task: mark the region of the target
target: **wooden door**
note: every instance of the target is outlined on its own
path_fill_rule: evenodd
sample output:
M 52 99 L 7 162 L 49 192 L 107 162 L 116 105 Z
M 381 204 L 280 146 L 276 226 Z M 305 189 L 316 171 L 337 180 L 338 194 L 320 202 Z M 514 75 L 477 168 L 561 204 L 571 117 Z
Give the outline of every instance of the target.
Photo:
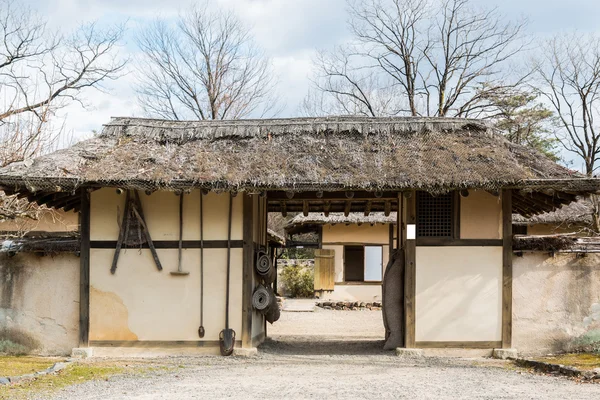
M 335 255 L 334 249 L 317 249 L 315 252 L 314 286 L 315 291 L 325 290 L 330 291 L 334 290 L 335 272 L 334 253 Z

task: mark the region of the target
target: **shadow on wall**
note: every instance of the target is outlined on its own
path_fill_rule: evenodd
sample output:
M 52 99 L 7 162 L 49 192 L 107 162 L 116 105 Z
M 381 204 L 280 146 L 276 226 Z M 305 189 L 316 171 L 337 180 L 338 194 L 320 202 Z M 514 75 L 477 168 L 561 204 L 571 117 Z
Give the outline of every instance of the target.
M 600 343 L 600 254 L 587 254 L 583 257 L 574 254 L 558 253 L 553 256 L 546 253 L 526 253 L 521 257 L 515 256 L 513 260 L 513 346 L 524 354 L 542 354 L 574 350 L 586 343 L 594 343 L 594 332 L 596 332 Z
M 7 355 L 23 355 L 31 353 L 41 347 L 39 342 L 28 333 L 19 329 L 9 328 L 2 328 L 0 331 L 0 354 Z

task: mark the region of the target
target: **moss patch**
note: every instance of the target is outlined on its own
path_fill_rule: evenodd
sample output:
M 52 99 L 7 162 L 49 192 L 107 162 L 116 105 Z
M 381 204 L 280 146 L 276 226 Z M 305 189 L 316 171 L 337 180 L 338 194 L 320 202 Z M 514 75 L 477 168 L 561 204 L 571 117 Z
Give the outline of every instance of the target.
M 555 364 L 569 366 L 577 368 L 581 370 L 592 370 L 596 368 L 600 368 L 600 354 L 580 353 L 570 353 L 561 355 L 551 356 L 536 358 L 533 360 L 540 361 Z
M 8 377 L 24 375 L 44 370 L 52 366 L 59 359 L 52 359 L 36 357 L 0 357 L 0 377 Z
M 127 367 L 119 365 L 112 365 L 105 363 L 91 363 L 89 364 L 71 364 L 66 368 L 54 374 L 50 374 L 38 377 L 32 380 L 21 382 L 16 384 L 0 386 L 0 399 L 24 399 L 32 397 L 35 394 L 52 392 L 59 389 L 75 384 L 91 380 L 97 380 L 106 379 L 111 376 L 127 372 Z

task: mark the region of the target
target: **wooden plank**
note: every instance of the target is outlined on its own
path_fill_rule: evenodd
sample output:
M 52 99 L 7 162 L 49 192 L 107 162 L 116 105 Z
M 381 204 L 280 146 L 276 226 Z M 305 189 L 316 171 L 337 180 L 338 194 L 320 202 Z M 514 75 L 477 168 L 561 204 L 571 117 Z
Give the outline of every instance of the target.
M 502 348 L 511 348 L 512 344 L 512 280 L 513 276 L 512 259 L 512 191 L 508 189 L 502 190 L 502 221 L 503 243 L 503 259 L 502 272 L 503 277 L 502 292 Z
M 454 191 L 453 196 L 452 212 L 453 212 L 453 222 L 452 226 L 453 230 L 452 235 L 453 239 L 458 240 L 460 239 L 460 219 L 461 197 L 459 191 Z
M 416 321 L 415 310 L 416 284 L 416 240 L 412 239 L 406 238 L 405 253 L 405 304 L 405 348 L 415 348 Z M 416 194 L 413 190 L 409 198 L 405 199 L 406 211 L 406 224 L 416 224 Z
M 243 194 L 243 271 L 242 294 L 242 324 L 241 347 L 248 348 L 253 347 L 252 338 L 252 315 L 253 311 L 252 304 L 253 282 L 254 274 L 254 243 L 253 239 L 254 221 L 254 200 L 257 195 L 253 195 Z
M 158 241 L 153 241 L 154 247 L 156 249 L 178 249 L 179 242 L 175 240 L 160 240 Z M 118 242 L 116 241 L 99 240 L 90 242 L 90 247 L 100 249 L 115 249 Z M 227 248 L 227 240 L 204 240 L 204 249 L 216 249 Z M 201 244 L 200 240 L 185 240 L 181 242 L 184 249 L 197 249 L 201 248 Z M 244 240 L 231 240 L 231 248 L 243 248 Z M 123 248 L 138 248 L 149 249 L 149 244 L 145 243 L 141 245 L 133 245 L 133 246 L 123 243 Z
M 503 246 L 503 239 L 460 239 L 444 238 L 426 237 L 422 237 L 417 239 L 416 244 L 418 246 L 430 246 L 461 246 L 481 246 L 498 247 Z
M 89 342 L 90 347 L 114 347 L 137 348 L 175 348 L 198 347 L 212 347 L 219 348 L 219 340 L 203 341 L 155 341 L 151 340 L 133 341 L 111 340 L 94 340 Z M 237 347 L 241 346 L 241 341 L 237 340 L 235 344 Z
M 334 290 L 335 280 L 335 252 L 331 249 L 316 249 L 315 253 L 314 282 L 314 291 L 327 290 Z
M 419 341 L 414 344 L 418 348 L 446 348 L 469 349 L 489 349 L 500 348 L 501 342 L 499 341 Z
M 90 192 L 85 188 L 81 188 L 80 233 L 81 242 L 80 255 L 80 272 L 79 315 L 79 347 L 87 347 L 89 343 L 89 319 L 90 297 L 90 205 Z
M 348 199 L 345 191 L 327 192 L 321 192 L 319 198 L 317 191 L 310 191 L 294 193 L 291 199 L 288 196 L 288 192 L 284 191 L 273 191 L 268 193 L 267 197 L 269 202 L 277 202 L 281 200 L 297 201 L 306 200 L 331 200 L 344 201 Z M 381 193 L 381 196 L 377 197 L 374 192 L 362 191 L 354 191 L 352 199 L 355 200 L 368 200 L 370 199 L 375 201 L 392 200 L 397 200 L 397 192 L 386 191 Z

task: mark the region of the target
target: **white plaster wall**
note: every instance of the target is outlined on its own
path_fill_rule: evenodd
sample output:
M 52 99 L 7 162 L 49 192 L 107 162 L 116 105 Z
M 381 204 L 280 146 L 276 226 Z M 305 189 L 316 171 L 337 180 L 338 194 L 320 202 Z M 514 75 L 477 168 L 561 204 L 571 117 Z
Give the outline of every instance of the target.
M 157 191 L 149 196 L 140 191 L 140 197 L 145 218 L 153 240 L 179 240 L 179 197 L 171 192 Z M 91 215 L 91 240 L 117 240 L 119 231 L 118 218 L 122 218 L 126 194 L 119 195 L 113 188 L 104 188 L 99 190 L 92 192 L 90 209 Z M 218 194 L 211 192 L 203 197 L 204 221 L 204 240 L 223 240 L 227 239 L 228 228 L 227 223 L 229 199 L 229 193 Z M 200 240 L 200 210 L 199 201 L 200 191 L 196 190 L 184 196 L 184 219 L 183 240 Z M 241 240 L 243 236 L 242 202 L 244 198 L 240 195 L 233 198 L 232 224 L 232 240 Z
M 502 247 L 416 247 L 416 341 L 501 341 Z
M 200 258 L 198 249 L 183 250 L 183 270 L 191 272 L 186 276 L 171 276 L 169 272 L 177 269 L 177 249 L 157 249 L 164 270 L 160 271 L 155 267 L 150 250 L 124 250 L 121 254 L 116 275 L 111 275 L 110 270 L 114 250 L 104 249 L 91 249 L 90 290 L 90 340 L 157 340 L 162 341 L 185 340 L 200 340 L 197 333 L 200 322 L 200 283 L 199 266 Z M 206 333 L 202 340 L 218 340 L 219 333 L 225 326 L 226 253 L 226 249 L 205 249 L 204 282 L 204 325 Z M 230 327 L 241 337 L 242 299 L 242 249 L 232 249 L 231 257 L 230 306 Z
M 79 317 L 79 257 L 72 254 L 63 254 L 52 256 L 41 256 L 25 253 L 20 253 L 13 257 L 0 254 L 0 328 L 6 328 L 32 338 L 40 345 L 33 353 L 45 355 L 69 355 L 73 347 L 78 347 Z
M 114 249 L 92 249 L 90 256 L 90 340 L 200 340 L 197 333 L 200 322 L 200 278 L 199 273 L 200 249 L 183 249 L 183 270 L 191 273 L 186 276 L 173 276 L 168 272 L 177 270 L 177 249 L 157 249 L 164 271 L 157 271 L 149 249 L 130 249 L 121 251 L 116 275 L 109 274 Z M 225 327 L 226 249 L 204 249 L 204 326 L 206 330 L 205 341 L 218 340 L 218 334 Z M 140 193 L 144 213 L 153 240 L 178 240 L 178 196 L 172 193 L 158 191 L 149 196 Z M 117 216 L 123 213 L 125 194 L 118 195 L 114 189 L 102 189 L 92 193 L 91 204 L 91 240 L 116 240 L 118 236 Z M 229 193 L 204 195 L 204 240 L 227 240 Z M 236 248 L 231 250 L 230 306 L 230 327 L 238 333 L 237 339 L 241 340 L 242 292 L 242 267 L 243 249 Z M 196 190 L 184 197 L 184 240 L 198 240 L 200 236 L 200 192 Z M 242 240 L 243 220 L 243 196 L 233 197 L 233 215 L 232 240 Z
M 333 291 L 324 294 L 323 299 L 327 300 L 344 301 L 356 301 L 365 302 L 382 301 L 382 290 L 381 285 L 351 285 L 346 284 L 342 285 L 336 284 Z
M 322 238 L 323 244 L 355 243 L 368 244 L 389 244 L 389 224 L 374 224 L 376 225 L 364 224 L 360 225 L 354 224 L 344 225 L 346 224 L 336 224 L 334 225 L 324 225 L 323 227 Z
M 600 254 L 588 254 L 582 258 L 572 254 L 558 254 L 553 257 L 545 253 L 526 253 L 523 257 L 513 256 L 513 346 L 525 354 L 543 354 L 567 350 L 573 339 L 590 330 L 600 330 Z
M 471 190 L 468 197 L 460 197 L 460 231 L 461 239 L 502 239 L 502 205 L 500 196 L 494 196 L 483 190 Z

